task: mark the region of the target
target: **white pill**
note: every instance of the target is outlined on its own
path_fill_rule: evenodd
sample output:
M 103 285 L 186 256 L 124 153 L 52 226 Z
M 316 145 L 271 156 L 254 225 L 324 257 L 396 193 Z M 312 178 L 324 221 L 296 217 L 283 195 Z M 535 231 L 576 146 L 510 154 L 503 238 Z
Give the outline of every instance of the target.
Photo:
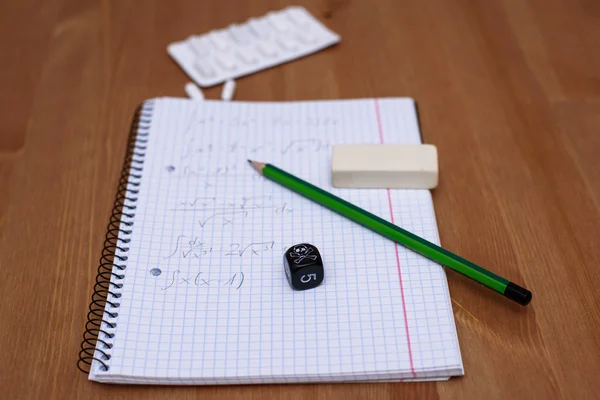
M 297 25 L 301 27 L 304 27 L 308 25 L 309 21 L 309 19 L 304 12 L 299 9 L 295 7 L 290 7 L 287 11 L 286 13 L 289 18 L 290 19 Z
M 438 166 L 437 149 L 434 145 L 370 144 L 345 144 L 334 146 L 332 156 L 332 186 L 339 188 L 383 188 L 406 189 L 430 189 L 436 187 L 438 183 Z
M 234 95 L 236 85 L 234 80 L 228 80 L 224 83 L 221 95 L 221 99 L 224 101 L 231 101 Z
M 228 29 L 229 34 L 233 40 L 239 44 L 243 45 L 247 45 L 250 39 L 250 36 L 245 26 L 237 25 L 233 24 L 235 25 L 231 25 Z
M 250 31 L 257 37 L 263 39 L 267 39 L 270 35 L 270 30 L 264 21 L 255 18 L 252 18 L 248 21 L 247 25 Z
M 194 64 L 195 69 L 202 75 L 206 77 L 211 77 L 215 75 L 215 71 L 214 69 L 208 62 L 200 60 L 197 60 Z
M 267 42 L 259 42 L 256 47 L 259 52 L 263 55 L 269 57 L 273 57 L 277 55 L 277 51 L 275 47 L 269 43 Z
M 281 36 L 277 38 L 277 41 L 280 46 L 286 50 L 291 51 L 295 51 L 298 47 L 297 43 L 290 39 L 282 36 Z
M 311 44 L 317 41 L 317 37 L 308 31 L 299 31 L 297 35 L 300 40 L 301 41 L 306 44 Z
M 191 82 L 188 82 L 185 86 L 184 88 L 186 93 L 190 99 L 201 101 L 204 100 L 204 96 L 202 91 L 198 86 Z
M 215 60 L 223 69 L 230 70 L 234 70 L 238 67 L 235 61 L 232 57 L 226 55 L 220 54 L 215 56 Z
M 236 50 L 236 54 L 239 59 L 244 63 L 249 64 L 254 64 L 258 61 L 258 57 L 250 50 L 245 48 L 239 47 Z
M 228 41 L 218 32 L 213 32 L 208 33 L 208 36 L 212 44 L 220 51 L 225 51 L 229 49 L 230 45 Z
M 191 49 L 195 54 L 197 57 L 202 58 L 206 57 L 209 53 L 209 49 L 204 40 L 198 37 L 192 37 L 188 40 L 188 44 Z
M 274 13 L 269 13 L 266 17 L 267 20 L 272 27 L 276 30 L 280 32 L 284 32 L 288 30 L 289 26 L 287 22 L 285 20 L 285 16 Z

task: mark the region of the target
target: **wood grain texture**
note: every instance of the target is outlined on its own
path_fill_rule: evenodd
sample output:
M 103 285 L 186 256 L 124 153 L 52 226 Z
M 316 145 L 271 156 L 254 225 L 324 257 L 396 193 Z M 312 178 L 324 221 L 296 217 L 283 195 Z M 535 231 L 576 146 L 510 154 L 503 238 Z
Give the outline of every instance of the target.
M 149 1 L 13 0 L 0 4 L 0 47 L 4 52 L 0 70 L 0 263 L 0 387 L 5 398 L 257 398 L 382 398 L 457 399 L 480 398 L 595 398 L 600 367 L 600 249 L 600 51 L 600 2 L 589 0 L 407 1 L 389 0 L 225 1 Z M 412 96 L 418 103 L 424 140 L 439 147 L 440 185 L 433 193 L 442 245 L 533 290 L 532 305 L 524 309 L 449 271 L 448 275 L 466 372 L 464 377 L 440 383 L 406 383 L 184 387 L 115 386 L 92 383 L 75 366 L 101 248 L 134 109 L 144 99 L 157 96 L 182 96 L 187 77 L 165 53 L 167 43 L 287 6 L 300 3 L 342 36 L 342 43 L 317 54 L 238 80 L 236 98 L 240 100 L 290 100 L 401 96 Z M 207 98 L 219 98 L 219 86 L 205 91 Z

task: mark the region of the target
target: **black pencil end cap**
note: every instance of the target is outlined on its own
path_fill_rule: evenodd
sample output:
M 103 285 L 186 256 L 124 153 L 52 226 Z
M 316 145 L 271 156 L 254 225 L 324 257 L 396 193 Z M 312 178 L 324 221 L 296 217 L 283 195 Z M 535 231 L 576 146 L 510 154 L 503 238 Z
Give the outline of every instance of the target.
M 519 304 L 524 306 L 528 305 L 531 301 L 532 297 L 532 293 L 528 290 L 522 287 L 511 282 L 509 282 L 504 292 L 504 296 L 514 301 Z

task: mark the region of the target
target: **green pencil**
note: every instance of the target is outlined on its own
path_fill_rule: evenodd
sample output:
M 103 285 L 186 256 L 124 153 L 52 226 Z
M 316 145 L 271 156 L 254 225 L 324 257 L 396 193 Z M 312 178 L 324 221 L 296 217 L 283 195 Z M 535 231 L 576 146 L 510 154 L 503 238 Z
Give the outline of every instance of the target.
M 499 293 L 521 305 L 526 305 L 530 303 L 532 296 L 530 291 L 491 272 L 436 245 L 344 200 L 288 173 L 272 165 L 249 160 L 247 161 L 263 176 L 351 220 L 436 262 L 446 266 L 478 282 Z

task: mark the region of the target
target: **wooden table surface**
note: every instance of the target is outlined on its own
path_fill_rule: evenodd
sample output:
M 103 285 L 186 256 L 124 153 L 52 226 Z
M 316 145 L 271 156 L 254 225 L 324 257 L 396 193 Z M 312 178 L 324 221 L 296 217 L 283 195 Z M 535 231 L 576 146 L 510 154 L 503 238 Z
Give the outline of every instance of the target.
M 600 162 L 600 2 L 591 0 L 413 1 L 310 0 L 288 4 L 302 4 L 343 37 L 340 44 L 317 54 L 237 80 L 237 100 L 287 100 L 355 98 L 377 96 L 412 96 L 419 106 L 424 141 L 439 147 L 440 185 L 433 192 L 442 245 L 531 289 L 535 295 L 529 307 L 521 308 L 450 271 L 448 275 L 466 376 L 439 383 L 401 383 L 184 387 L 117 386 L 91 382 L 75 368 L 90 296 L 134 108 L 144 99 L 157 96 L 184 96 L 183 85 L 189 80 L 166 54 L 167 43 L 284 7 L 289 1 L 149 1 L 13 0 L 0 4 L 0 218 L 2 278 L 0 282 L 0 397 L 12 398 L 211 398 L 414 398 L 427 399 L 596 398 L 600 365 Z M 204 91 L 208 98 L 219 98 L 220 86 Z

